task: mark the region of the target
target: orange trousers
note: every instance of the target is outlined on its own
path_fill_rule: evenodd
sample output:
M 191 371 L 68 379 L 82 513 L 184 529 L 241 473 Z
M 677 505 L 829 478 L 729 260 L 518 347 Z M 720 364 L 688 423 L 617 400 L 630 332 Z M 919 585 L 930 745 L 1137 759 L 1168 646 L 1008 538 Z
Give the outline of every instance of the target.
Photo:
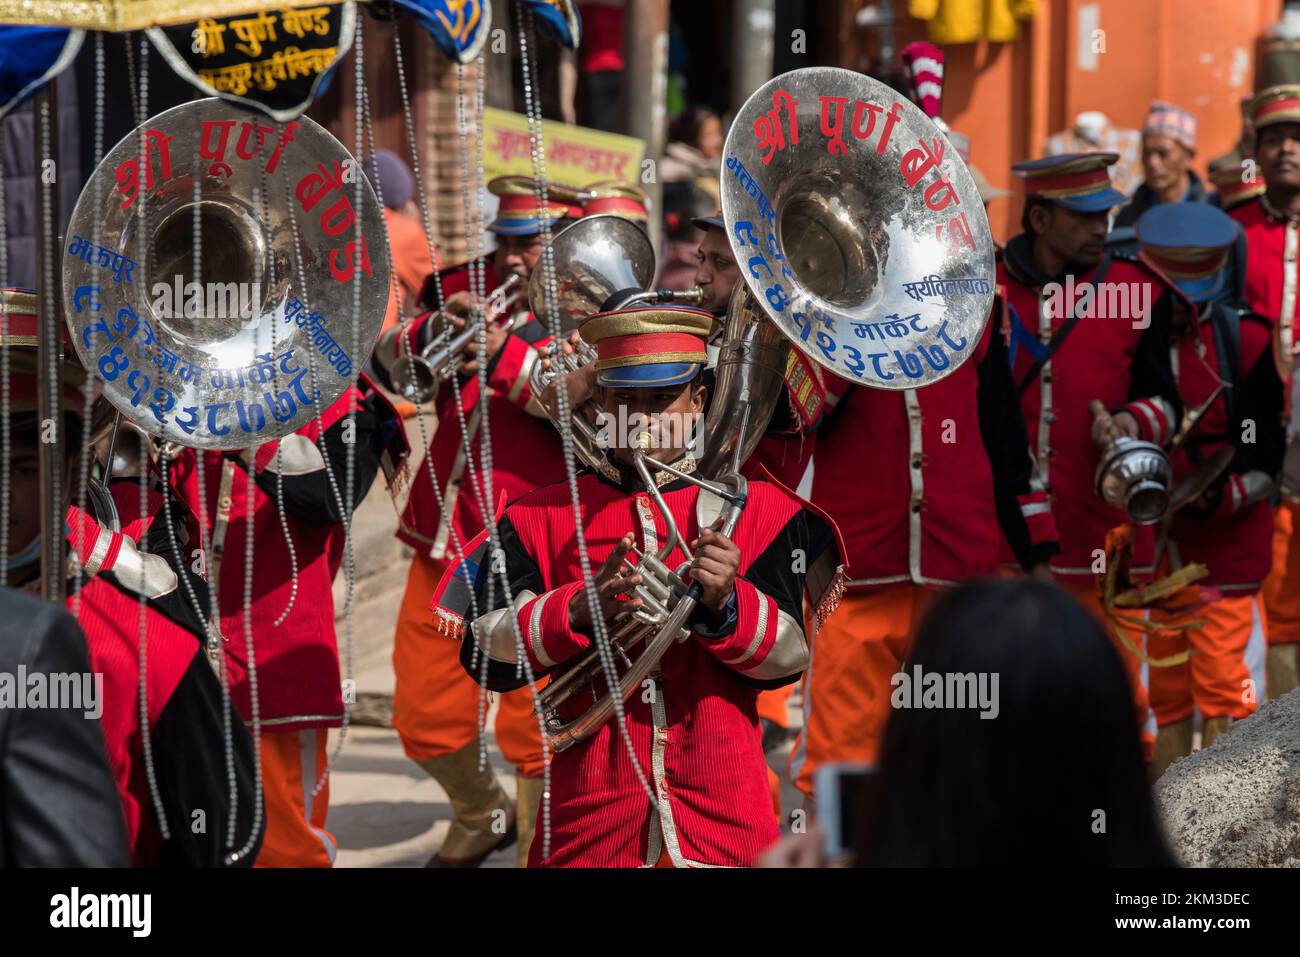
M 1267 629 L 1258 594 L 1249 594 L 1223 598 L 1181 616 L 1182 620 L 1204 620 L 1204 626 L 1186 632 L 1152 632 L 1147 643 L 1149 657 L 1160 659 L 1191 649 L 1188 660 L 1176 665 L 1150 668 L 1150 699 L 1158 725 L 1164 727 L 1191 717 L 1195 709 L 1205 718 L 1226 717 L 1245 718 L 1255 711 L 1264 692 L 1263 681 Z M 1177 622 L 1175 618 L 1163 615 L 1155 620 Z
M 1107 621 L 1095 578 L 1089 577 L 1078 579 L 1056 578 L 1058 586 L 1070 594 L 1086 608 L 1100 624 L 1118 653 L 1130 683 L 1141 732 L 1142 747 L 1145 759 L 1149 763 L 1154 755 L 1156 721 L 1152 713 L 1148 688 L 1149 672 L 1147 664 L 1126 645 L 1116 633 L 1115 628 Z M 1130 641 L 1139 649 L 1145 649 L 1145 634 L 1130 629 L 1125 632 Z
M 1273 541 L 1273 562 L 1271 571 L 1263 585 L 1261 594 L 1266 612 L 1268 645 L 1300 643 L 1300 540 L 1296 536 L 1300 528 L 1300 503 L 1285 500 L 1275 512 L 1275 523 Z
M 460 642 L 438 632 L 428 604 L 447 564 L 416 554 L 413 559 L 394 638 L 393 663 L 396 681 L 393 703 L 393 722 L 408 757 L 417 761 L 445 756 L 468 746 L 478 738 L 478 707 L 481 690 L 460 664 Z M 499 703 L 495 724 L 496 742 L 504 758 L 525 777 L 542 777 L 544 769 L 540 732 L 528 687 L 497 696 Z
M 335 839 L 325 828 L 329 802 L 329 781 L 313 799 L 312 793 L 327 764 L 328 730 L 323 728 L 297 731 L 261 731 L 261 766 L 266 824 L 263 844 L 255 862 L 255 867 L 332 867 L 338 850 Z
M 921 586 L 903 585 L 872 592 L 845 595 L 837 609 L 812 637 L 812 660 L 803 682 L 804 725 L 791 755 L 790 771 L 795 784 L 806 796 L 812 797 L 814 775 L 819 765 L 828 762 L 873 762 L 877 757 L 886 723 L 891 713 L 892 677 L 901 670 L 910 650 L 916 624 L 932 598 L 930 590 Z M 810 625 L 805 633 L 813 635 Z

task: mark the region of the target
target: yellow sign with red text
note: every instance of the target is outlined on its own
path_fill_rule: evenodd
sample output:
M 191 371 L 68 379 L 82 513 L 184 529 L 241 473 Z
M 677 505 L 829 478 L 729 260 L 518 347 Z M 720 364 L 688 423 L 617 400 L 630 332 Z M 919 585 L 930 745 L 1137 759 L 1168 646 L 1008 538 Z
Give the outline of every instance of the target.
M 542 124 L 546 177 L 548 181 L 579 188 L 614 179 L 640 185 L 641 164 L 645 149 L 644 142 L 639 139 L 543 119 Z M 484 170 L 487 181 L 502 175 L 514 174 L 533 175 L 528 123 L 525 115 L 485 107 L 483 120 L 484 138 Z

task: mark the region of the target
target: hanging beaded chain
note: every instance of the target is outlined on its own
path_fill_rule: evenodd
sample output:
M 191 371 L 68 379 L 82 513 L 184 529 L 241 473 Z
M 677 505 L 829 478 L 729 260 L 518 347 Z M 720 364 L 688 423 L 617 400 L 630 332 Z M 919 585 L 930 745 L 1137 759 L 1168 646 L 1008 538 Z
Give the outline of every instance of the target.
M 517 2 L 518 31 L 535 192 L 540 210 L 547 209 L 548 199 L 541 125 L 541 108 L 536 95 L 536 65 L 528 56 L 528 38 L 535 35 L 532 11 Z M 586 599 L 593 610 L 600 606 L 587 548 L 582 520 L 570 420 L 570 409 L 567 389 L 557 381 L 556 395 L 557 417 L 563 425 L 559 430 L 563 440 L 568 483 L 570 489 L 579 561 L 584 583 Z M 603 616 L 595 612 L 592 616 L 594 637 L 607 687 L 614 709 L 616 724 L 635 773 L 652 806 L 658 808 L 656 793 L 649 783 L 637 756 L 627 728 L 623 701 L 617 690 L 619 685 L 616 665 Z M 544 271 L 546 308 L 549 330 L 555 349 L 560 348 L 564 338 L 557 307 L 557 281 L 549 220 L 543 217 L 541 265 Z
M 482 148 L 482 92 L 485 72 L 481 64 L 476 72 L 475 130 L 477 143 L 475 168 L 471 171 L 467 145 L 470 129 L 465 103 L 464 66 L 457 65 L 457 113 L 461 164 L 466 182 L 472 183 L 476 201 L 471 205 L 468 189 L 465 194 L 465 236 L 468 259 L 467 274 L 471 297 L 472 314 L 479 330 L 476 334 L 476 377 L 480 400 L 481 428 L 479 442 L 480 458 L 479 467 L 485 478 L 484 498 L 480 500 L 480 514 L 485 516 L 491 540 L 489 546 L 494 556 L 498 548 L 492 479 L 493 473 L 490 433 L 490 396 L 488 392 L 486 369 L 486 329 L 480 305 L 486 294 L 486 276 L 481 243 L 485 225 L 482 185 L 483 179 Z M 480 771 L 487 766 L 488 655 L 479 653 L 478 635 L 473 635 L 471 663 L 479 672 L 476 717 L 478 731 Z M 485 603 L 493 607 L 493 580 L 490 574 L 486 580 Z M 514 602 L 507 582 L 503 590 L 507 604 Z M 518 623 L 510 616 L 518 644 Z M 473 460 L 467 444 L 466 461 L 472 466 Z M 545 768 L 547 752 L 543 734 L 543 755 Z
M 412 110 L 404 72 L 399 34 L 394 30 L 394 48 L 402 105 L 408 153 L 416 185 L 418 201 L 431 262 L 436 264 L 437 258 L 429 218 L 427 191 L 419 162 Z M 440 516 L 445 515 L 448 523 L 449 541 L 458 563 L 463 565 L 465 558 L 463 544 L 457 531 L 452 516 L 446 506 L 443 490 L 430 454 L 426 454 L 432 440 L 425 423 L 425 413 L 421 404 L 415 404 L 415 417 L 419 426 L 421 447 L 427 450 L 421 466 L 428 471 L 431 487 Z M 399 337 L 399 355 L 410 356 L 408 332 L 412 319 L 402 316 L 402 333 Z M 442 303 L 444 299 L 441 275 L 435 267 L 433 274 L 436 301 Z M 478 617 L 478 606 L 474 590 L 470 589 L 471 622 Z M 376 175 L 374 186 L 382 207 L 382 187 Z M 371 128 L 367 94 L 364 98 L 367 128 Z M 459 405 L 459 387 L 454 377 L 452 381 L 457 405 Z M 386 244 L 388 240 L 386 220 L 382 220 Z
M 483 302 L 486 291 L 486 278 L 481 246 L 486 224 L 482 183 L 484 179 L 483 143 L 483 117 L 485 94 L 485 70 L 480 66 L 476 73 L 473 121 L 475 144 L 473 178 L 476 200 L 472 206 L 466 193 L 466 239 L 471 265 L 469 277 L 477 323 L 475 340 L 481 421 L 479 442 L 480 472 L 483 477 L 485 502 L 481 507 L 489 533 L 492 567 L 496 567 L 495 556 L 502 554 L 499 530 L 491 503 L 495 502 L 493 452 L 489 413 L 490 403 L 486 346 L 487 328 L 485 316 L 478 315 L 479 304 Z M 516 616 L 509 615 L 516 652 L 516 677 L 526 677 L 538 726 L 543 762 L 543 791 L 540 811 L 543 835 L 542 857 L 550 856 L 550 813 L 551 751 L 539 698 L 536 676 L 526 652 Z M 476 635 L 474 651 L 479 671 L 478 717 L 481 767 L 487 763 L 486 745 L 487 677 L 489 655 L 480 653 Z M 462 167 L 469 171 L 468 142 L 470 127 L 465 104 L 464 67 L 458 66 L 458 113 Z M 505 607 L 512 607 L 514 600 L 507 569 L 500 566 L 499 573 Z M 486 604 L 493 606 L 493 576 L 489 574 L 486 581 Z
M 354 636 L 353 601 L 355 590 L 355 570 L 352 529 L 352 503 L 355 480 L 355 443 L 348 443 L 345 459 L 345 486 L 341 492 L 325 443 L 325 430 L 321 405 L 318 401 L 315 412 L 317 431 L 316 443 L 321 455 L 325 471 L 344 529 L 345 616 L 345 638 L 347 669 L 351 681 Z M 343 704 L 344 710 L 338 739 L 312 791 L 313 798 L 323 789 L 345 744 L 351 716 L 351 702 L 344 696 Z M 364 52 L 363 33 L 364 17 L 357 16 L 354 30 L 354 79 L 360 91 L 364 89 Z M 289 210 L 295 260 L 300 278 L 306 276 L 294 203 L 290 200 L 285 204 Z M 360 279 L 354 270 L 353 284 L 353 356 L 358 350 L 360 307 Z M 319 395 L 318 382 L 313 350 L 307 349 L 309 375 L 313 390 Z M 354 193 L 354 209 L 360 208 L 362 171 L 356 170 Z M 355 422 L 355 392 L 349 389 L 349 412 L 345 421 Z M 287 165 L 281 165 L 286 198 L 292 196 Z M 305 282 L 299 289 L 304 308 L 311 310 Z M 361 119 L 358 115 L 355 141 L 358 154 L 361 147 Z M 359 242 L 360 219 L 358 215 L 354 242 Z M 282 130 L 282 124 L 277 123 L 277 131 Z
M 143 563 L 139 580 L 138 650 L 138 719 L 148 786 L 160 833 L 164 842 L 171 838 L 158 785 L 152 751 L 148 707 L 146 593 Z M 148 117 L 148 90 L 149 40 L 141 33 L 140 46 L 137 110 L 138 156 L 147 161 L 145 129 Z M 139 262 L 146 263 L 148 227 L 146 191 L 140 190 L 138 211 L 139 227 L 137 237 Z M 143 522 L 148 513 L 148 469 L 142 467 L 139 478 L 139 514 Z M 151 441 L 141 429 L 139 434 L 139 462 L 148 463 Z
M 58 321 L 54 318 L 62 313 L 53 303 L 55 223 L 53 217 L 51 190 L 58 187 L 44 181 L 38 172 L 38 199 L 43 231 L 38 234 L 44 246 L 40 251 L 43 279 L 42 297 L 38 307 L 42 321 Z M 59 462 L 46 479 L 50 482 L 49 496 L 54 505 L 47 525 L 41 531 L 53 554 L 61 554 L 58 544 L 62 538 L 65 525 L 65 516 L 62 509 L 63 495 L 63 463 Z M 46 383 L 48 408 L 55 417 L 55 428 L 61 432 L 63 427 L 59 389 L 59 369 L 63 360 L 62 337 L 55 335 L 56 347 L 45 356 L 47 374 Z M 51 116 L 48 102 L 39 99 L 33 105 L 33 116 L 40 140 L 40 154 L 46 162 L 51 159 L 51 126 L 58 122 L 57 116 Z
M 94 381 L 92 375 L 86 375 L 83 382 L 83 424 L 80 448 L 77 508 L 85 513 L 89 480 L 92 412 L 95 395 Z M 103 48 L 103 33 L 96 31 L 95 36 L 95 95 L 93 156 L 92 169 L 97 169 L 103 157 L 103 140 L 106 75 Z M 84 576 L 82 563 L 78 560 L 75 564 L 71 614 L 75 617 L 79 617 Z M 95 176 L 94 209 L 100 209 L 102 204 L 102 180 Z M 92 228 L 92 242 L 99 247 L 101 221 L 96 219 Z M 112 459 L 105 465 L 104 486 L 106 493 L 112 470 Z
M 283 540 L 289 556 L 291 575 L 291 588 L 289 598 L 283 611 L 272 623 L 272 627 L 280 627 L 287 618 L 295 605 L 299 587 L 299 567 L 296 549 L 290 529 L 284 503 L 284 485 L 282 445 L 277 441 L 275 452 L 276 507 Z M 259 187 L 254 188 L 253 203 L 257 213 L 259 230 L 263 231 L 267 248 L 273 252 L 268 257 L 268 287 L 274 301 L 276 284 L 275 259 L 272 247 L 273 235 L 270 224 L 268 174 L 264 163 L 259 170 L 260 180 Z M 272 363 L 272 382 L 273 394 L 279 394 L 280 372 L 279 363 Z M 271 322 L 271 353 L 274 357 L 278 351 L 277 323 Z M 255 265 L 255 282 L 260 283 L 262 276 L 262 264 L 259 259 Z M 277 138 L 282 134 L 281 124 L 277 124 Z
M 414 119 L 404 69 L 400 31 L 394 30 L 393 35 L 396 70 L 398 77 L 408 155 L 415 182 L 420 212 L 431 263 L 437 264 L 438 256 L 432 237 L 426 184 L 422 172 L 415 132 Z M 448 523 L 449 541 L 459 564 L 464 562 L 463 546 L 451 515 L 446 508 L 443 493 L 431 456 L 427 454 L 423 461 L 427 467 L 439 514 L 445 515 Z M 412 319 L 401 316 L 402 331 L 399 336 L 399 356 L 410 356 L 409 329 Z M 415 404 L 416 417 L 420 432 L 422 448 L 429 449 L 431 437 L 427 432 L 422 404 Z M 440 272 L 436 267 L 432 273 L 437 303 L 445 302 Z M 470 588 L 471 621 L 478 617 L 478 606 L 474 591 Z M 364 97 L 367 127 L 373 144 L 368 94 Z M 382 187 L 376 175 L 374 186 L 382 207 Z M 453 390 L 459 407 L 459 383 L 453 378 Z M 388 240 L 386 220 L 382 220 L 386 244 Z M 462 420 L 462 442 L 465 439 Z
M 11 462 L 11 408 L 8 300 L 3 290 L 8 289 L 6 199 L 4 186 L 7 173 L 5 166 L 5 123 L 0 119 L 0 587 L 8 585 L 9 555 L 9 519 L 11 512 L 10 466 Z

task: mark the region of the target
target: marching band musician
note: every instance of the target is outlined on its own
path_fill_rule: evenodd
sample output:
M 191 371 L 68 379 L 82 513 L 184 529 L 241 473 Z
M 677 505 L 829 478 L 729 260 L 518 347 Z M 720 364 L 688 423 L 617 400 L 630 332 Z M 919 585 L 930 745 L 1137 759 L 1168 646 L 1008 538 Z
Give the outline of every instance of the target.
M 297 432 L 252 448 L 228 452 L 181 449 L 167 471 L 174 493 L 207 521 L 207 575 L 215 584 L 219 627 L 231 681 L 231 696 L 243 721 L 252 725 L 254 689 L 257 696 L 266 833 L 256 866 L 331 867 L 338 845 L 326 828 L 329 798 L 328 778 L 314 794 L 327 765 L 328 729 L 340 727 L 344 714 L 332 585 L 344 558 L 347 519 L 364 498 L 387 455 L 400 456 L 401 424 L 392 406 L 363 374 L 357 384 Z M 252 647 L 245 640 L 246 545 L 251 535 L 254 548 L 252 589 L 247 608 Z M 353 499 L 344 503 L 348 449 L 354 454 Z M 205 500 L 199 509 L 198 458 L 203 455 Z M 249 656 L 256 666 L 256 685 L 250 679 Z
M 814 459 L 811 499 L 826 509 L 844 534 L 851 574 L 840 609 L 819 630 L 804 688 L 804 726 L 790 760 L 796 786 L 811 797 L 816 767 L 828 761 L 874 762 L 890 710 L 891 681 L 907 657 L 918 621 L 937 590 L 994 571 L 1005 536 L 1021 566 L 1040 578 L 1058 547 L 1050 507 L 1030 486 L 1032 467 L 1023 419 L 1009 375 L 1005 344 L 990 321 L 972 357 L 947 377 L 918 390 L 890 391 L 857 386 L 839 378 L 830 381 Z M 864 489 L 862 471 L 865 453 L 870 455 L 874 481 Z
M 69 563 L 80 566 L 81 586 L 69 582 L 66 604 L 84 633 L 92 673 L 103 676 L 99 721 L 109 764 L 115 778 L 133 865 L 222 867 L 231 851 L 226 844 L 232 815 L 236 826 L 234 850 L 251 841 L 251 851 L 235 864 L 249 866 L 262 839 L 253 829 L 255 768 L 252 741 L 235 715 L 223 716 L 221 686 L 202 652 L 206 607 L 195 609 L 184 595 L 180 576 L 191 575 L 186 555 L 175 553 L 161 511 L 161 493 L 148 488 L 148 513 L 141 519 L 138 484 L 121 481 L 111 492 L 120 514 L 122 533 L 115 533 L 75 505 L 67 506 Z M 9 325 L 13 502 L 32 503 L 39 500 L 37 459 L 42 429 L 37 419 L 38 362 L 36 296 L 28 291 L 5 290 L 4 319 Z M 40 572 L 40 539 L 36 508 L 11 511 L 11 541 L 38 546 L 7 557 L 11 584 L 36 588 Z M 79 449 L 82 428 L 84 371 L 73 360 L 66 361 L 61 399 L 64 449 Z M 140 729 L 140 647 L 143 618 L 148 732 Z M 77 455 L 64 454 L 66 495 L 77 487 Z M 202 603 L 206 597 L 204 581 L 192 576 L 190 584 Z M 172 522 L 184 526 L 183 508 L 172 502 Z M 230 769 L 223 726 L 230 724 Z M 234 775 L 236 805 L 230 806 L 230 773 Z
M 1199 624 L 1183 632 L 1153 631 L 1148 637 L 1148 653 L 1153 660 L 1168 660 L 1191 648 L 1187 660 L 1150 669 L 1150 697 L 1158 728 L 1153 780 L 1173 761 L 1191 751 L 1194 709 L 1203 717 L 1202 747 L 1208 747 L 1230 722 L 1254 713 L 1264 677 L 1266 623 L 1258 591 L 1270 568 L 1273 477 L 1280 467 L 1284 440 L 1281 417 L 1282 389 L 1271 355 L 1269 321 L 1240 307 L 1228 263 L 1239 229 L 1225 213 L 1209 205 L 1185 203 L 1154 206 L 1135 222 L 1142 259 L 1173 282 L 1188 301 L 1174 300 L 1171 357 L 1182 401 L 1189 410 L 1203 410 L 1174 458 L 1174 487 L 1198 474 L 1204 490 L 1171 517 L 1161 541 L 1164 562 L 1174 570 L 1188 562 L 1202 562 L 1210 574 L 1199 582 L 1221 596 L 1181 616 Z
M 1089 414 L 1090 400 L 1103 402 L 1121 433 L 1165 446 L 1178 427 L 1180 406 L 1168 355 L 1170 291 L 1161 278 L 1140 263 L 1114 260 L 1104 249 L 1109 209 L 1125 200 L 1110 184 L 1109 168 L 1118 157 L 1112 153 L 1061 155 L 1015 164 L 1011 169 L 1025 180 L 1027 200 L 1020 235 L 1012 238 L 999 258 L 997 279 L 1005 307 L 1004 321 L 1015 388 L 1023 408 L 1035 464 L 1035 494 L 1051 503 L 1061 547 L 1050 566 L 1057 583 L 1097 615 L 1114 639 L 1131 681 L 1146 757 L 1151 760 L 1155 736 L 1146 687 L 1147 669 L 1140 653 L 1107 626 L 1094 578 L 1103 572 L 1106 532 L 1124 519 L 1096 495 L 1093 485 L 1103 425 Z M 1148 528 L 1141 528 L 1135 558 L 1136 570 L 1148 572 L 1153 558 L 1153 538 Z
M 438 427 L 415 479 L 397 536 L 415 550 L 394 638 L 393 664 L 396 677 L 392 719 L 407 754 L 447 791 L 455 818 L 430 866 L 476 867 L 491 853 L 519 838 L 519 862 L 524 862 L 542 789 L 544 762 L 536 716 L 528 690 L 500 697 L 496 725 L 497 741 L 506 760 L 516 766 L 516 800 L 512 805 L 490 767 L 479 768 L 477 688 L 459 666 L 457 647 L 431 618 L 427 604 L 450 559 L 487 525 L 479 509 L 479 495 L 486 495 L 486 483 L 480 475 L 474 488 L 469 481 L 488 459 L 467 462 L 453 389 L 443 382 L 436 397 Z M 460 399 L 471 449 L 479 448 L 482 414 L 489 416 L 493 495 L 512 499 L 564 476 L 565 466 L 558 437 L 537 406 L 530 412 L 529 373 L 548 334 L 523 303 L 510 312 L 520 322 L 509 333 L 497 324 L 486 331 L 489 396 L 481 406 L 474 341 L 467 344 L 461 369 Z M 500 198 L 497 216 L 488 227 L 498 242 L 486 265 L 487 292 L 514 275 L 526 282 L 541 257 L 543 226 L 548 222 L 557 230 L 583 213 L 576 190 L 550 184 L 546 208 L 540 208 L 530 176 L 506 176 L 492 180 L 487 188 Z M 464 330 L 471 304 L 466 267 L 444 274 L 445 314 L 456 331 Z M 405 333 L 410 354 L 417 356 L 436 334 L 436 311 L 410 323 Z M 380 338 L 374 354 L 381 372 L 390 371 L 401 353 L 399 328 Z M 432 485 L 430 461 L 441 487 L 441 507 Z
M 1267 691 L 1270 698 L 1286 694 L 1300 683 L 1300 465 L 1300 437 L 1296 436 L 1294 368 L 1297 356 L 1296 317 L 1300 309 L 1297 291 L 1300 238 L 1300 86 L 1288 85 L 1263 89 L 1247 108 L 1256 133 L 1255 158 L 1264 182 L 1263 193 L 1232 208 L 1231 215 L 1244 229 L 1247 241 L 1245 289 L 1247 306 L 1272 324 L 1274 356 L 1288 393 L 1288 446 L 1284 461 L 1281 500 L 1276 509 L 1272 569 L 1262 589 L 1268 622 Z
M 530 866 L 745 866 L 777 838 L 756 711 L 758 690 L 796 681 L 807 661 L 807 641 L 802 624 L 805 569 L 839 567 L 834 525 L 778 485 L 750 481 L 747 504 L 731 537 L 710 529 L 701 518 L 700 487 L 664 471 L 653 471 L 658 491 L 695 556 L 688 575 L 704 589 L 689 638 L 668 648 L 652 675 L 649 694 L 634 694 L 625 705 L 627 727 L 637 759 L 653 786 L 658 807 L 650 806 L 613 721 L 552 759 L 550 854 L 534 839 Z M 566 482 L 543 487 L 510 505 L 498 526 L 513 603 L 483 612 L 488 595 L 485 562 L 477 582 L 480 616 L 474 629 L 488 654 L 488 686 L 499 691 L 516 687 L 515 623 L 533 671 L 554 674 L 591 646 L 595 613 L 609 623 L 640 606 L 641 598 L 619 599 L 643 580 L 622 562 L 634 545 L 646 553 L 657 551 L 670 530 L 636 475 L 632 436 L 620 436 L 599 470 L 581 473 L 578 495 L 601 607 L 589 608 L 578 561 L 570 491 Z M 700 383 L 713 316 L 685 306 L 625 308 L 588 317 L 581 335 L 597 349 L 597 401 L 621 422 L 645 415 L 656 447 L 646 464 L 666 463 L 687 474 L 697 467 L 682 438 L 690 430 L 666 425 L 702 413 L 707 391 Z M 838 571 L 822 594 L 809 596 L 817 620 L 829 612 L 838 594 Z M 480 674 L 472 636 L 462 643 L 462 662 L 471 676 Z M 589 700 L 584 692 L 559 707 L 566 721 Z M 686 560 L 680 545 L 664 560 L 671 569 Z

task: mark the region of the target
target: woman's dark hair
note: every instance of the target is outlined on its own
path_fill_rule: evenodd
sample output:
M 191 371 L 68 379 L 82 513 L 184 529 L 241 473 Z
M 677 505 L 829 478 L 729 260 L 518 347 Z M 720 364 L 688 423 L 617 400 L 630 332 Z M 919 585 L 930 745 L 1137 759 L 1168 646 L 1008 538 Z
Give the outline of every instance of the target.
M 675 142 L 683 142 L 692 147 L 697 149 L 701 129 L 706 121 L 710 119 L 720 119 L 720 115 L 714 110 L 706 106 L 693 104 L 685 107 L 679 115 L 673 119 L 669 129 L 669 140 Z
M 982 719 L 980 707 L 900 708 L 893 711 L 885 731 L 876 777 L 861 811 L 857 860 L 867 866 L 1173 866 L 1151 799 L 1130 686 L 1118 656 L 1097 621 L 1071 597 L 1051 584 L 1019 579 L 966 585 L 942 597 L 924 618 L 903 674 L 965 675 L 997 675 L 996 717 Z

